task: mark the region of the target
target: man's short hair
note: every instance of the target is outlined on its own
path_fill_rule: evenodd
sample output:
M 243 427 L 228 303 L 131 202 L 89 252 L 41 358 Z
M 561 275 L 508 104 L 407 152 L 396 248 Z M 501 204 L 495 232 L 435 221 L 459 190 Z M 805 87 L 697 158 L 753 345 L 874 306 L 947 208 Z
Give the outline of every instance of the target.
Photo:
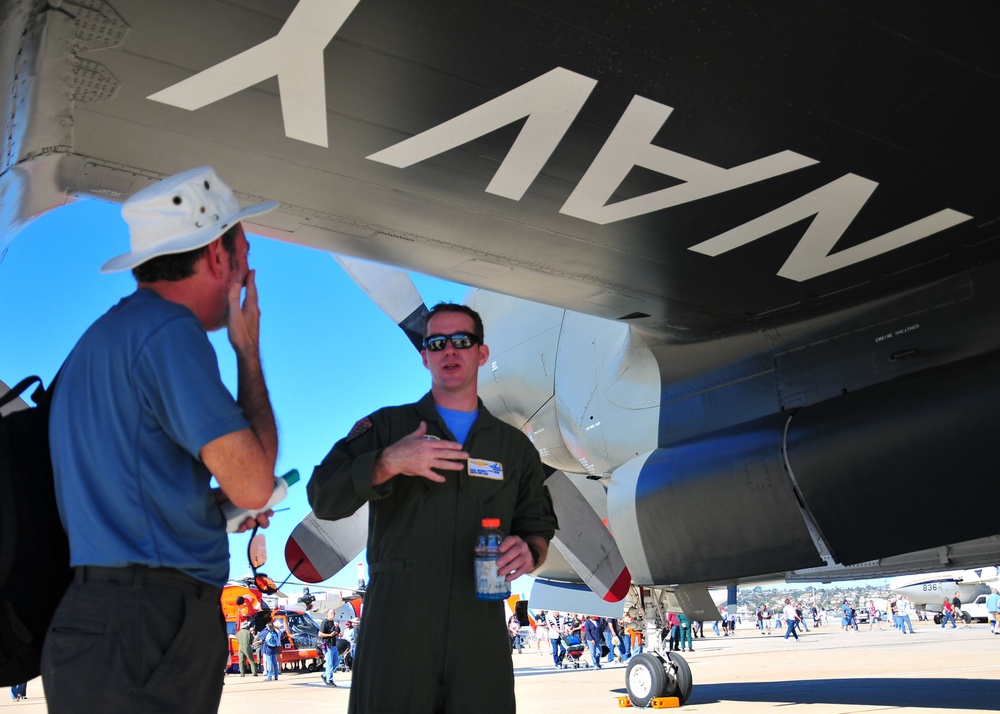
M 210 244 L 196 249 L 179 253 L 161 255 L 139 264 L 132 269 L 133 275 L 138 282 L 177 281 L 190 277 L 194 272 L 194 267 L 197 262 L 208 250 Z M 235 263 L 235 246 L 240 224 L 236 223 L 220 236 L 223 247 L 230 257 L 231 263 Z
M 479 314 L 471 308 L 465 305 L 446 302 L 441 302 L 430 309 L 425 318 L 423 337 L 428 337 L 427 326 L 432 318 L 437 315 L 443 313 L 459 313 L 468 315 L 473 320 L 473 330 L 482 345 L 484 338 L 484 329 L 482 320 Z

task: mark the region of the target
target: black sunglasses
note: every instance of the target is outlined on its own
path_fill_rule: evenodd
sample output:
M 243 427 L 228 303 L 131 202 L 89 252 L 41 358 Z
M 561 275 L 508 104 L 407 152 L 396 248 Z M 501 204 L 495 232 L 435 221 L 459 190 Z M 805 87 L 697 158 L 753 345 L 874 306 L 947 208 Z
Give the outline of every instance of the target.
M 444 350 L 449 339 L 454 348 L 460 350 L 464 350 L 480 343 L 480 339 L 476 335 L 465 333 L 456 333 L 449 335 L 432 335 L 425 338 L 422 343 L 424 348 L 432 352 Z

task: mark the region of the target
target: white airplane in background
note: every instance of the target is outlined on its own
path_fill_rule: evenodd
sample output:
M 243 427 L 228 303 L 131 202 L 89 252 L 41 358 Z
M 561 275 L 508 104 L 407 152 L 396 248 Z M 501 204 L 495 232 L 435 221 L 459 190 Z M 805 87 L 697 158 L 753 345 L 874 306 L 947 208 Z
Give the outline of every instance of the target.
M 489 408 L 531 435 L 548 467 L 561 530 L 538 587 L 585 587 L 597 599 L 635 602 L 653 627 L 668 607 L 701 619 L 714 608 L 706 588 L 765 580 L 862 578 L 1000 563 L 1000 540 L 994 505 L 984 498 L 942 499 L 940 487 L 959 474 L 966 493 L 988 493 L 1000 455 L 1000 187 L 995 176 L 1000 154 L 991 99 L 1000 95 L 1000 61 L 992 34 L 1000 19 L 998 5 L 826 2 L 624 4 L 619 2 L 473 3 L 455 0 L 63 0 L 1 0 L 4 149 L 0 165 L 0 251 L 37 214 L 84 195 L 119 201 L 164 175 L 210 163 L 246 201 L 266 197 L 282 204 L 252 224 L 255 233 L 476 286 L 493 356 L 480 378 Z M 353 557 L 361 514 L 332 529 L 307 521 L 286 552 L 298 576 Z M 690 694 L 690 669 L 676 653 L 650 653 L 630 665 L 648 669 L 649 690 L 629 693 L 642 705 L 661 693 Z M 420 300 L 395 300 L 377 288 L 371 292 L 405 330 L 419 330 Z
M 889 582 L 889 589 L 897 596 L 907 596 L 916 609 L 937 613 L 942 612 L 944 599 L 951 601 L 957 592 L 963 605 L 970 603 L 979 595 L 988 594 L 991 587 L 1000 587 L 1000 578 L 996 567 L 986 567 L 969 570 L 957 570 L 926 573 L 895 577 Z

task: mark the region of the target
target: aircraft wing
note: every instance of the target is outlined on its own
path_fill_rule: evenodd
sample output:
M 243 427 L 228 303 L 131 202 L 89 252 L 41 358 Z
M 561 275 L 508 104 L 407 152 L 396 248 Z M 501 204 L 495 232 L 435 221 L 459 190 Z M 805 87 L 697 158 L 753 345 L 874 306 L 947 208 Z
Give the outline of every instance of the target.
M 281 201 L 281 209 L 255 219 L 255 230 L 308 246 L 398 266 L 588 314 L 631 321 L 675 341 L 703 338 L 773 317 L 898 290 L 996 258 L 997 146 L 991 101 L 1000 86 L 992 35 L 998 11 L 991 3 L 934 5 L 777 0 L 764 6 L 716 2 L 624 5 L 618 2 L 476 3 L 438 0 L 274 0 L 265 4 L 216 0 L 69 0 L 56 6 L 41 0 L 3 0 L 4 116 L 9 117 L 0 182 L 3 205 L 0 251 L 28 218 L 80 195 L 119 201 L 155 179 L 197 165 L 212 164 L 244 200 L 261 197 Z
M 1000 535 L 982 538 L 848 565 L 823 566 L 789 571 L 783 575 L 786 582 L 805 582 L 876 579 L 919 573 L 926 573 L 939 569 L 944 565 L 954 569 L 974 568 L 994 561 L 1000 551 Z

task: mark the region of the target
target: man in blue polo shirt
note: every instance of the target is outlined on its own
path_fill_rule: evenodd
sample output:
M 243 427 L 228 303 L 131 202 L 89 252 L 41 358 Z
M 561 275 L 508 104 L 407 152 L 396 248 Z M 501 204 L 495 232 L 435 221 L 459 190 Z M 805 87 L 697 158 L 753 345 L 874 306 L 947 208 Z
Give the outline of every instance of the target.
M 56 612 L 45 641 L 41 667 L 49 712 L 202 712 L 217 711 L 228 649 L 219 598 L 229 572 L 228 541 L 219 501 L 227 496 L 239 508 L 260 509 L 271 495 L 278 437 L 259 358 L 259 312 L 253 271 L 248 268 L 249 246 L 239 221 L 277 206 L 271 202 L 241 210 L 230 189 L 207 167 L 173 176 L 140 191 L 124 203 L 122 212 L 130 230 L 131 251 L 106 262 L 102 272 L 132 269 L 139 288 L 114 306 L 85 332 L 67 359 L 57 381 L 51 406 L 50 435 L 58 508 L 69 539 L 75 578 Z M 206 332 L 226 327 L 238 364 L 238 401 L 222 385 L 216 357 Z M 210 488 L 213 473 L 222 491 Z M 255 520 L 266 527 L 268 513 Z

